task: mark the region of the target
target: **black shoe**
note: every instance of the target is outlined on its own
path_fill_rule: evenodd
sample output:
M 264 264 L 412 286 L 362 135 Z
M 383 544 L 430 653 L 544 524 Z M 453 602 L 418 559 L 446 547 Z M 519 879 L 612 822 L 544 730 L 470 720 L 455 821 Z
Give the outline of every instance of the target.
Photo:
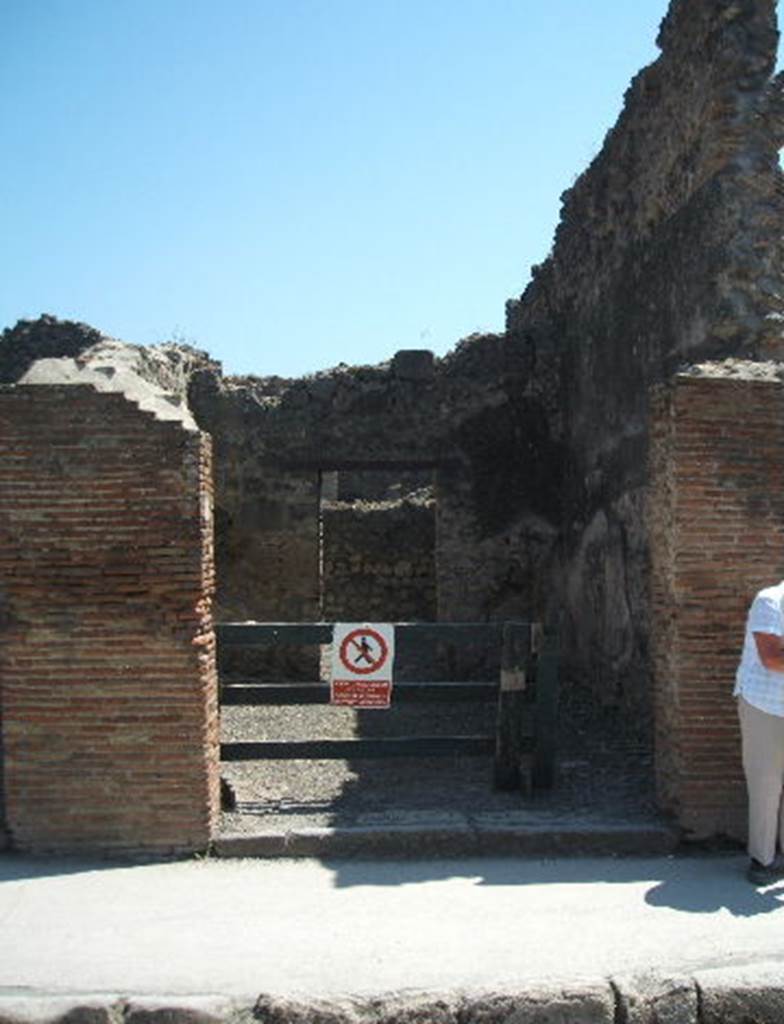
M 746 876 L 749 882 L 755 885 L 761 886 L 770 884 L 778 880 L 782 877 L 782 870 L 774 866 L 774 864 L 764 865 L 754 858 L 751 858 L 747 869 Z

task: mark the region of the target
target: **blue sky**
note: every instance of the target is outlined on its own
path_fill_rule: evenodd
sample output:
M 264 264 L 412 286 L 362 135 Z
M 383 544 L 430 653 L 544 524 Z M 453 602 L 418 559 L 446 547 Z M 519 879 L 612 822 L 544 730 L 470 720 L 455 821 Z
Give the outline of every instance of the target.
M 503 329 L 504 302 L 524 288 L 531 265 L 546 257 L 559 214 L 559 197 L 594 156 L 620 110 L 630 76 L 657 56 L 654 40 L 667 0 L 213 0 L 0 0 L 0 223 L 0 328 L 45 312 L 90 323 L 111 335 L 142 344 L 177 338 L 207 349 L 231 373 L 298 375 L 336 365 L 382 362 L 401 348 L 429 348 L 442 355 L 468 333 Z

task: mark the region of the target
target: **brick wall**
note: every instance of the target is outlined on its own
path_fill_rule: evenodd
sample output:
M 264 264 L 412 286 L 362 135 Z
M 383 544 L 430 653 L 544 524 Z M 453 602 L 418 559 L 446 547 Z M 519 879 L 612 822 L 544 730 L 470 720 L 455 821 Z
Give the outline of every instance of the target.
M 100 393 L 87 386 L 18 386 L 0 388 L 0 672 L 6 821 L 14 846 L 28 850 L 187 851 L 206 847 L 218 812 L 217 689 L 211 607 L 213 588 L 211 441 L 208 436 L 143 412 L 119 394 Z
M 739 837 L 745 834 L 745 800 L 735 702 L 731 696 L 748 606 L 757 589 L 784 577 L 784 395 L 780 381 L 772 379 L 680 375 L 669 385 L 656 390 L 652 404 L 651 477 L 648 512 L 651 547 L 652 640 L 658 793 L 662 807 L 674 813 L 683 827 L 695 835 L 726 834 Z

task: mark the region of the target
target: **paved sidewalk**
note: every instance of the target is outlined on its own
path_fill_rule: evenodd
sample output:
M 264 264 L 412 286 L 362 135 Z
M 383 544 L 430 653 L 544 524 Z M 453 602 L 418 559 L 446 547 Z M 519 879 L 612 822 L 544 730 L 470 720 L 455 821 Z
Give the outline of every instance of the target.
M 200 860 L 132 866 L 85 860 L 40 859 L 0 854 L 0 1020 L 52 1021 L 81 1006 L 68 1023 L 205 1021 L 238 1019 L 255 1007 L 266 1021 L 314 1020 L 313 1000 L 328 1000 L 334 1020 L 384 1019 L 383 1006 L 395 1006 L 394 1019 L 420 1018 L 429 993 L 440 993 L 439 1022 L 458 1021 L 458 1007 L 495 1001 L 489 1019 L 505 1019 L 497 1000 L 512 1000 L 519 1021 L 538 1019 L 520 1009 L 566 999 L 582 1006 L 574 1021 L 614 1021 L 618 1000 L 685 1000 L 679 1020 L 697 1020 L 716 991 L 737 1001 L 739 991 L 760 1000 L 784 1020 L 784 884 L 757 891 L 745 881 L 741 856 L 671 856 L 652 858 L 353 860 Z

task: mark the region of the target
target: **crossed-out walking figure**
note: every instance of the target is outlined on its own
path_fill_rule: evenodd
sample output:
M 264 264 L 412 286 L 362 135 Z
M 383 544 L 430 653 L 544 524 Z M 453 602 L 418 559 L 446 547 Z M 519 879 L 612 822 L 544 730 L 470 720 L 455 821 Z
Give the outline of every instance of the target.
M 352 644 L 357 648 L 359 652 L 354 659 L 354 663 L 358 664 L 361 660 L 369 664 L 373 664 L 372 649 L 367 637 L 363 636 L 359 642 L 352 640 Z

